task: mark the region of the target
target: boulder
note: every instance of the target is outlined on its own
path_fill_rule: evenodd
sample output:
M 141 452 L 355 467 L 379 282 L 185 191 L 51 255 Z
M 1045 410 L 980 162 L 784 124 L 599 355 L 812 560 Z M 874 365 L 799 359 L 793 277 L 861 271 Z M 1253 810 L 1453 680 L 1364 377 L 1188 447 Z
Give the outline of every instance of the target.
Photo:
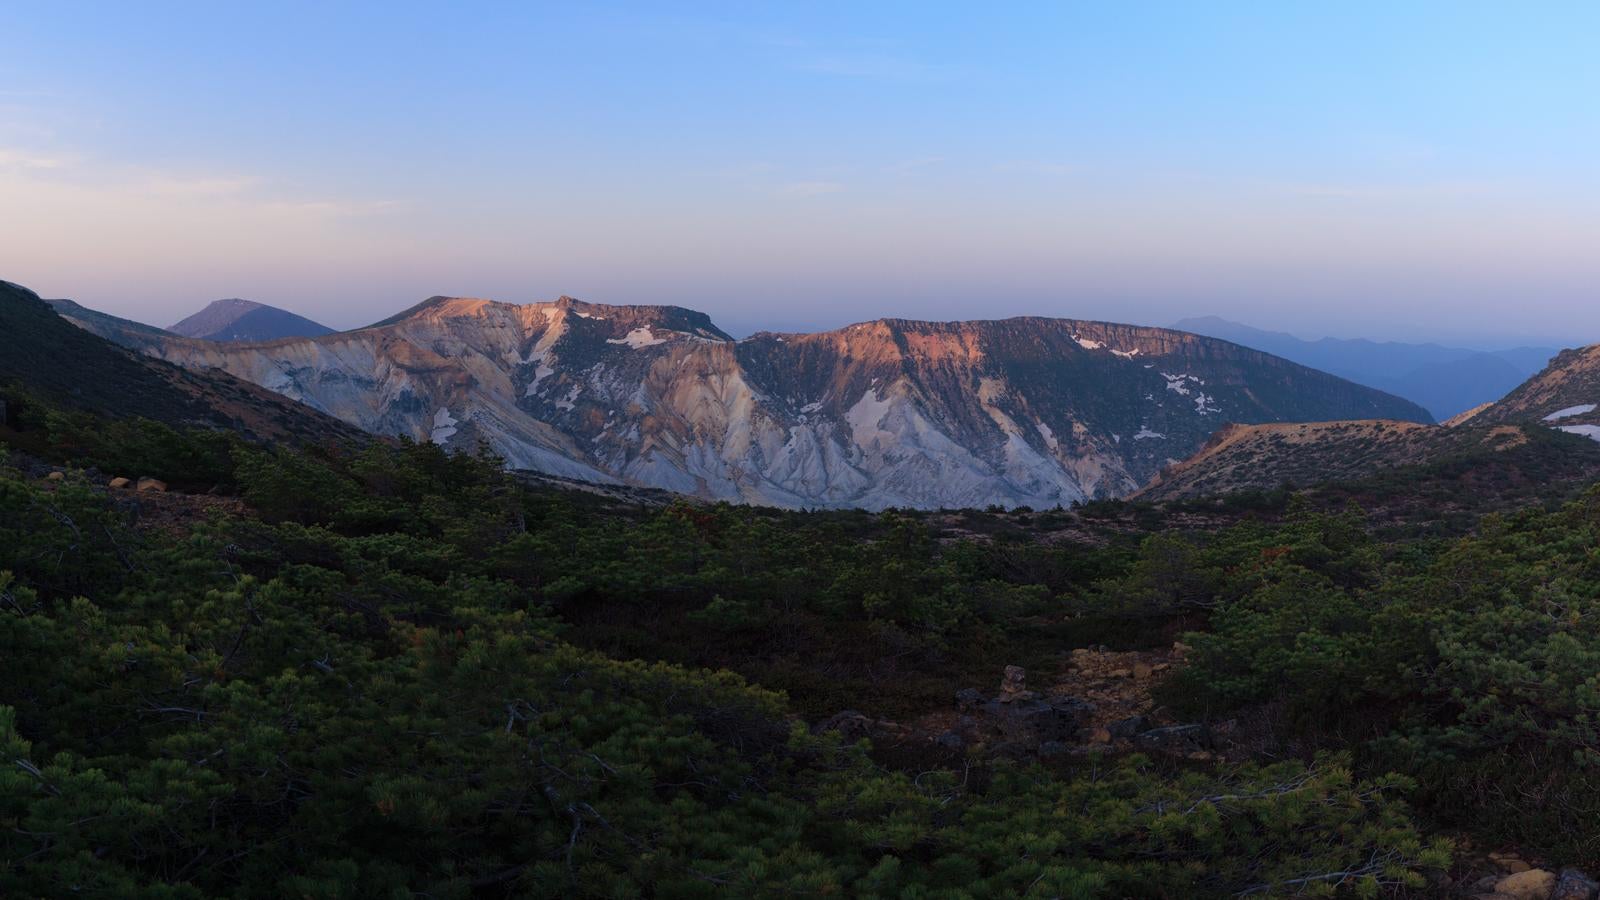
M 1532 866 L 1513 853 L 1507 853 L 1492 851 L 1488 855 L 1489 860 L 1502 870 L 1512 874 L 1528 871 Z
M 858 740 L 869 736 L 875 723 L 873 719 L 856 710 L 844 710 L 829 717 L 814 727 L 813 733 L 822 733 L 828 731 L 836 731 L 848 740 Z
M 132 485 L 132 481 L 128 478 L 124 477 L 117 477 L 110 480 L 108 486 L 113 489 L 127 489 Z
M 954 731 L 947 731 L 934 738 L 934 743 L 944 748 L 951 750 L 960 750 L 965 746 L 965 741 L 961 735 Z
M 1112 740 L 1132 740 L 1140 733 L 1149 730 L 1150 724 L 1147 718 L 1141 715 L 1137 715 L 1108 724 L 1106 728 Z
M 1208 728 L 1203 723 L 1171 726 L 1149 730 L 1136 735 L 1133 742 L 1141 748 L 1159 752 L 1185 755 L 1207 750 L 1212 746 L 1212 739 Z
M 1038 698 L 1038 694 L 1027 689 L 1025 668 L 1013 665 L 1005 666 L 1000 695 L 996 699 L 1002 703 L 1008 703 L 1025 700 L 1033 700 Z
M 980 691 L 974 688 L 966 688 L 957 692 L 955 697 L 958 708 L 964 710 L 972 709 L 982 705 L 987 699 Z
M 1559 874 L 1549 900 L 1593 900 L 1600 895 L 1600 884 L 1582 871 L 1574 868 L 1563 868 Z
M 149 477 L 142 477 L 137 481 L 136 490 L 143 492 L 165 492 L 169 489 L 166 483 L 157 479 Z
M 994 717 L 999 728 L 1009 740 L 1036 746 L 1051 741 L 1066 743 L 1074 740 L 1080 727 L 1086 723 L 1093 710 L 1093 705 L 1075 698 L 1052 698 L 1019 700 L 1004 704 L 994 700 L 985 706 L 985 711 Z
M 53 471 L 46 475 L 46 480 L 54 482 L 64 481 L 66 475 L 60 471 Z
M 1520 900 L 1550 900 L 1557 882 L 1557 874 L 1543 869 L 1531 869 L 1509 875 L 1496 883 L 1494 892 Z

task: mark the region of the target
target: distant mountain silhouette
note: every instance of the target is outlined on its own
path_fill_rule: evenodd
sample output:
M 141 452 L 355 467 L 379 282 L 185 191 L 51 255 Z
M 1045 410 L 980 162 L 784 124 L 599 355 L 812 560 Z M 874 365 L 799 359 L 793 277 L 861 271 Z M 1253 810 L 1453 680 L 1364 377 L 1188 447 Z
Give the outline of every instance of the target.
M 214 301 L 202 310 L 170 327 L 168 331 L 183 336 L 221 342 L 264 341 L 298 337 L 316 337 L 333 333 L 332 329 L 293 313 L 257 302 L 235 298 Z
M 1223 339 L 1272 354 L 1417 402 L 1441 421 L 1471 408 L 1500 399 L 1540 369 L 1559 351 L 1552 348 L 1525 347 L 1499 351 L 1482 351 L 1438 345 L 1328 338 L 1305 340 L 1286 333 L 1264 330 L 1212 316 L 1185 319 L 1172 326 L 1178 329 Z

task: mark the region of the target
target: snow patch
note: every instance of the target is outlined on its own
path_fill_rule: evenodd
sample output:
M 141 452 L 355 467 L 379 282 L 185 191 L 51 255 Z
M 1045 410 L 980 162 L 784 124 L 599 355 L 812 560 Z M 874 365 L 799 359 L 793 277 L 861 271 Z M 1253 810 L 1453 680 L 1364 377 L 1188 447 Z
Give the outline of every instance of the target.
M 666 343 L 666 339 L 656 338 L 649 327 L 642 326 L 631 331 L 624 337 L 619 339 L 607 339 L 607 344 L 625 344 L 634 350 Z
M 1597 404 L 1583 404 L 1563 409 L 1544 417 L 1543 421 L 1554 421 L 1574 416 L 1587 414 L 1596 411 Z
M 1141 425 L 1139 432 L 1132 436 L 1134 440 L 1157 439 L 1164 439 L 1166 435 L 1154 431 L 1150 429 L 1145 425 Z
M 575 408 L 575 401 L 583 389 L 581 383 L 573 386 L 564 399 L 556 402 L 554 405 L 559 409 L 565 411 L 569 411 Z
M 447 407 L 441 407 L 435 412 L 430 438 L 433 443 L 442 443 L 457 433 L 456 425 L 460 422 L 452 417 Z
M 1042 421 L 1035 420 L 1035 424 L 1037 429 L 1051 451 L 1059 451 L 1059 442 L 1054 435 L 1052 429 Z
M 535 370 L 534 374 L 534 378 L 528 385 L 525 391 L 525 396 L 532 396 L 536 393 L 539 383 L 545 378 L 555 373 L 555 370 L 547 365 L 541 360 Z
M 1077 335 L 1073 335 L 1073 340 L 1086 350 L 1094 350 L 1103 349 L 1105 345 L 1101 342 L 1082 338 Z
M 1128 351 L 1117 350 L 1115 349 L 1111 350 L 1111 354 L 1127 359 L 1132 359 L 1139 354 L 1140 350 L 1136 347 L 1134 350 Z
M 1558 430 L 1570 433 L 1582 435 L 1600 443 L 1600 426 L 1594 425 L 1574 425 L 1572 426 L 1559 426 Z

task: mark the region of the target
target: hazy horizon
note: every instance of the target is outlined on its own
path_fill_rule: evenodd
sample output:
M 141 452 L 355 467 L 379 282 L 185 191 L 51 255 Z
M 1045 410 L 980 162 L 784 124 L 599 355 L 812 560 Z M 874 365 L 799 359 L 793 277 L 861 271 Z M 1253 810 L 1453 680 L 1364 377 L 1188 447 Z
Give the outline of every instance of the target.
M 602 9 L 287 5 L 266 9 L 98 5 L 0 10 L 9 50 L 0 63 L 0 209 L 0 277 L 117 315 L 165 327 L 219 297 L 256 299 L 340 328 L 359 327 L 441 292 L 526 303 L 566 294 L 599 303 L 680 305 L 703 311 L 731 332 L 822 329 L 886 315 L 943 320 L 1045 315 L 1163 325 L 1208 314 L 1291 334 L 1492 346 L 1585 344 L 1600 338 L 1600 305 L 1588 302 L 1600 265 L 1591 249 L 1600 235 L 1600 123 L 1584 115 L 1600 66 L 1586 44 L 1600 11 L 1583 5 L 1351 4 L 1328 10 L 1158 3 L 1118 8 L 1011 8 L 1006 15 L 931 6 L 756 8 L 744 5 Z

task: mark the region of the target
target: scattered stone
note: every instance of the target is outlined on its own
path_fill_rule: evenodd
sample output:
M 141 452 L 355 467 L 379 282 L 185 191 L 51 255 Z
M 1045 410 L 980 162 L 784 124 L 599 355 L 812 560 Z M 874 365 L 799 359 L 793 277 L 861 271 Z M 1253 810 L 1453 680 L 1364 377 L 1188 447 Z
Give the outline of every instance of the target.
M 1123 679 L 1133 677 L 1133 671 L 1126 668 L 1113 669 L 1108 674 L 1109 677 Z
M 1089 742 L 1102 744 L 1109 743 L 1113 740 L 1113 733 L 1104 727 L 1094 729 L 1089 736 Z
M 132 485 L 132 481 L 128 478 L 124 477 L 117 477 L 110 480 L 109 487 L 113 489 L 127 489 Z
M 992 700 L 983 710 L 994 717 L 1002 733 L 1010 740 L 1036 746 L 1048 741 L 1069 742 L 1093 712 L 1092 704 L 1073 698 L 1053 698 L 1049 700 L 1035 699 L 1018 700 L 1007 704 Z
M 875 722 L 871 718 L 856 710 L 845 710 L 831 716 L 814 727 L 812 732 L 819 733 L 830 731 L 837 731 L 845 738 L 853 741 L 869 736 Z
M 1024 700 L 1036 699 L 1039 695 L 1026 689 L 1026 669 L 1013 665 L 1009 665 L 1005 667 L 1000 696 L 996 699 L 1002 703 L 1009 703 Z
M 1140 679 L 1150 678 L 1154 671 L 1151 665 L 1141 662 L 1134 664 L 1132 668 L 1133 677 Z
M 1503 875 L 1490 874 L 1481 877 L 1474 881 L 1468 889 L 1469 892 L 1475 894 L 1490 894 L 1494 893 L 1495 886 Z
M 1506 876 L 1495 884 L 1495 891 L 1518 900 L 1550 900 L 1558 878 L 1555 873 L 1542 869 L 1529 869 Z
M 1142 748 L 1163 752 L 1186 755 L 1195 752 L 1208 750 L 1212 743 L 1210 731 L 1203 723 L 1171 726 L 1149 730 L 1138 734 L 1133 741 Z
M 1581 870 L 1569 867 L 1561 870 L 1549 900 L 1594 900 L 1600 893 L 1600 883 L 1591 878 Z
M 957 692 L 955 696 L 958 707 L 963 710 L 971 709 L 981 705 L 987 700 L 980 690 L 973 688 L 966 688 Z
M 148 477 L 142 477 L 137 481 L 136 490 L 143 492 L 166 492 L 169 486 L 164 482 L 154 478 Z
M 1185 655 L 1190 649 L 1187 645 L 1180 641 L 1173 644 L 1171 652 L 1172 659 L 1183 659 Z
M 1514 854 L 1495 852 L 1490 852 L 1487 857 L 1504 871 L 1513 874 L 1527 871 L 1533 867 Z
M 1106 726 L 1110 739 L 1119 740 L 1131 740 L 1139 734 L 1149 729 L 1150 725 L 1149 721 L 1145 716 L 1136 715 L 1131 717 L 1114 722 Z
M 60 471 L 52 471 L 46 476 L 46 480 L 54 482 L 63 481 L 65 477 L 64 473 Z

